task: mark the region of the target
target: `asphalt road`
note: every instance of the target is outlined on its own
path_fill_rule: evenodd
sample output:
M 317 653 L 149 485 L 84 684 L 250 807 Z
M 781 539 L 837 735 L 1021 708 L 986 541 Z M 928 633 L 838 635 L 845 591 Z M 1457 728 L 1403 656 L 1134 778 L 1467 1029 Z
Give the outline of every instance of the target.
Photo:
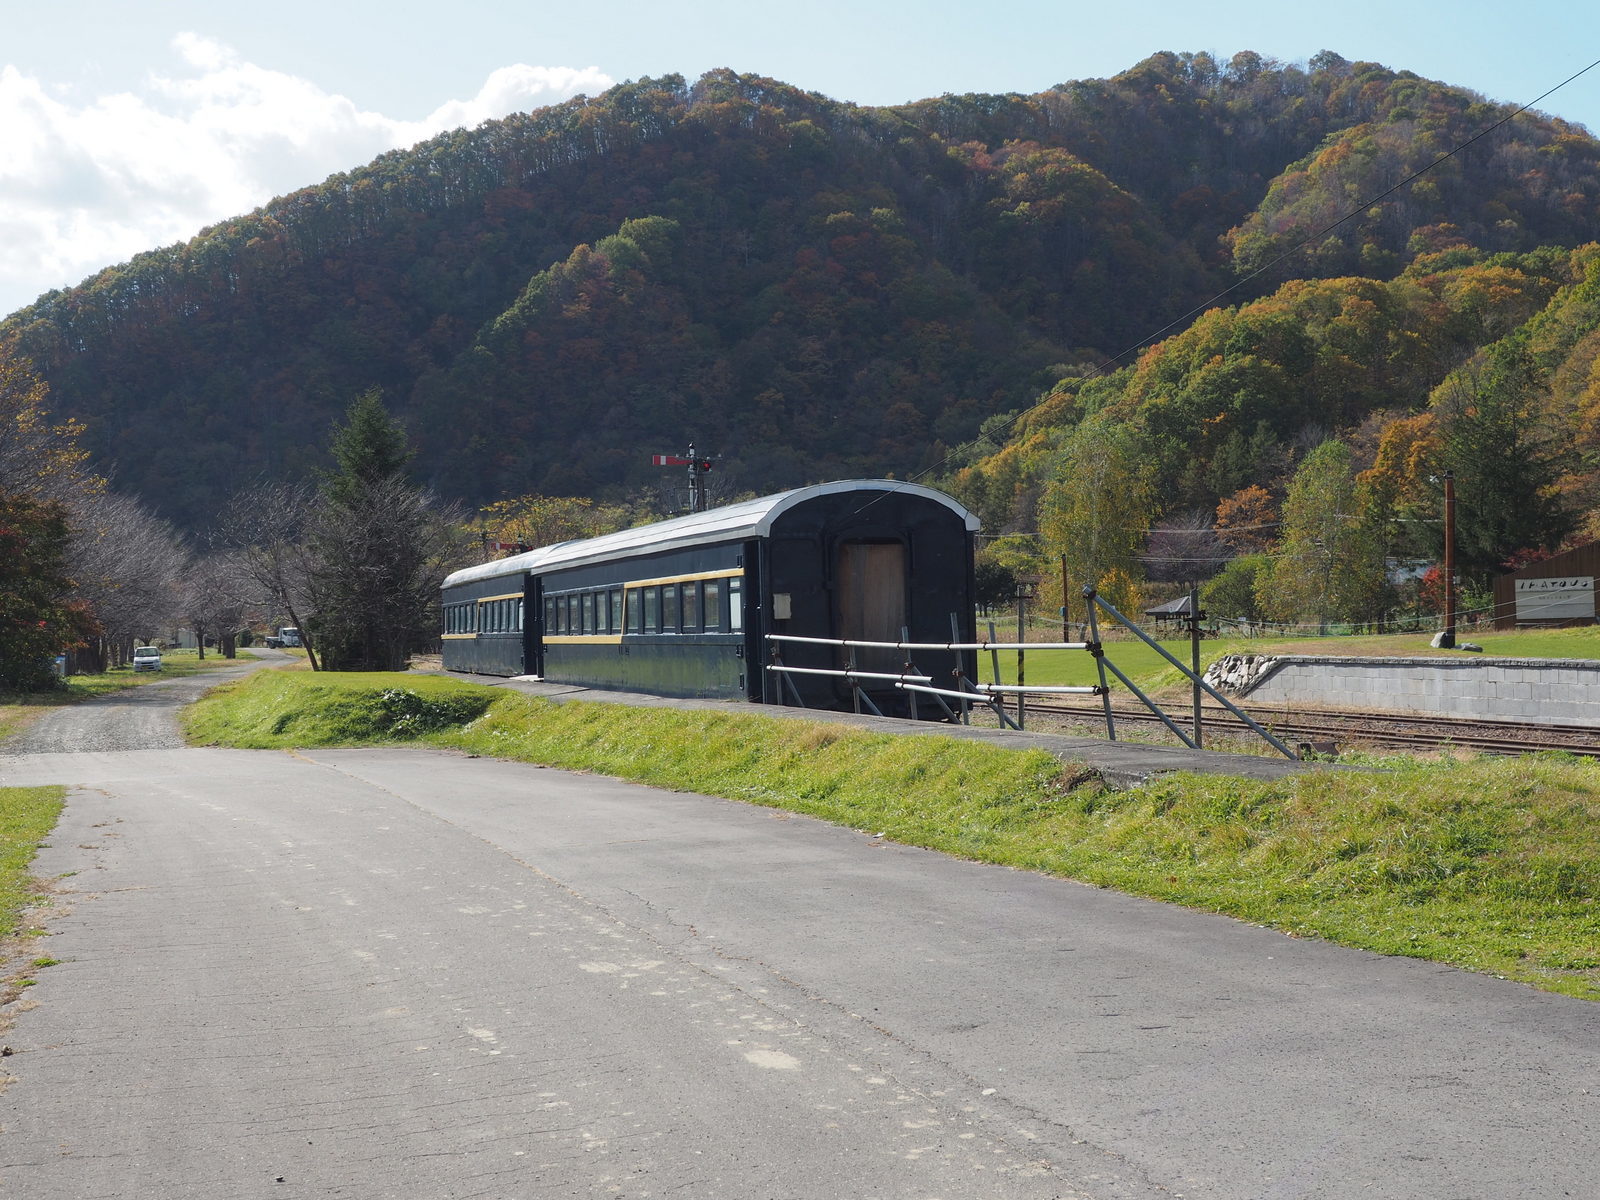
M 77 784 L 39 871 L 67 876 L 43 949 L 63 963 L 41 970 L 9 1032 L 0 1105 L 0 1195 L 49 1200 L 113 1197 L 567 1197 L 914 1198 L 1013 1197 L 1458 1200 L 1596 1195 L 1599 1007 L 1432 965 L 1348 951 L 1071 883 L 957 861 L 783 813 L 513 764 L 409 750 L 281 753 L 148 749 L 0 755 L 0 781 Z

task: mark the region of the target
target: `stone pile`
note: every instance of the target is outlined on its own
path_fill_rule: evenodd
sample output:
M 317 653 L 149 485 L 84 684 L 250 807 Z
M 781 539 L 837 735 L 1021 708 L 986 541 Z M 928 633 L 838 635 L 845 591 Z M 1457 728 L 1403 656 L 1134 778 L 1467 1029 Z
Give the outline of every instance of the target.
M 1245 653 L 1225 655 L 1210 665 L 1204 675 L 1205 682 L 1223 694 L 1230 696 L 1240 696 L 1249 692 L 1255 684 L 1275 667 L 1279 660 L 1271 656 Z

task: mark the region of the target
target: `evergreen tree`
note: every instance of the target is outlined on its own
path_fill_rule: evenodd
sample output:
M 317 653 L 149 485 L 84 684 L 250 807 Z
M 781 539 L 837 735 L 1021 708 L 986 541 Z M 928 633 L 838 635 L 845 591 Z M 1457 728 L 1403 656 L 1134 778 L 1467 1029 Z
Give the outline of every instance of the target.
M 311 526 L 313 557 L 310 586 L 316 611 L 310 626 L 325 670 L 405 670 L 411 655 L 429 641 L 436 626 L 437 596 L 447 549 L 460 522 L 459 514 L 441 512 L 430 494 L 410 484 L 403 475 L 413 453 L 403 428 L 389 416 L 377 391 L 367 391 L 352 402 L 343 425 L 334 428 L 330 447 L 338 469 L 326 475 Z
M 325 477 L 324 492 L 334 502 L 349 503 L 357 501 L 364 491 L 400 478 L 415 454 L 402 427 L 390 417 L 383 403 L 381 390 L 374 388 L 361 393 L 350 406 L 343 425 L 335 425 L 329 447 L 337 468 Z
M 77 640 L 73 615 L 63 602 L 73 585 L 66 575 L 65 561 L 69 534 L 64 509 L 57 503 L 42 503 L 20 496 L 0 492 L 0 690 L 33 691 L 51 686 L 51 659 Z
M 1454 475 L 1457 504 L 1456 559 L 1460 573 L 1482 585 L 1517 551 L 1554 549 L 1576 525 L 1575 515 L 1562 503 L 1558 485 L 1571 453 L 1545 422 L 1546 381 L 1522 337 L 1512 337 L 1494 345 L 1478 363 L 1451 376 L 1436 393 L 1434 403 L 1441 425 L 1437 467 Z

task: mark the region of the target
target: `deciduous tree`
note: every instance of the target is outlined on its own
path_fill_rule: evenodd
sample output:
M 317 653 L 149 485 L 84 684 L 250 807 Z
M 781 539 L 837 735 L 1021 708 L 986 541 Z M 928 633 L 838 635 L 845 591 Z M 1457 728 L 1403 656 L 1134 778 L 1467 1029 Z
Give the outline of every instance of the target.
M 1258 578 L 1258 596 L 1264 609 L 1277 617 L 1292 619 L 1312 617 L 1324 625 L 1330 620 L 1372 620 L 1380 616 L 1385 606 L 1385 576 L 1381 545 L 1364 517 L 1357 493 L 1351 453 L 1343 443 L 1329 440 L 1308 454 L 1290 485 L 1283 507 L 1282 536 L 1270 565 Z
M 1041 528 L 1053 551 L 1066 557 L 1069 578 L 1103 586 L 1114 570 L 1135 583 L 1140 571 L 1139 554 L 1156 507 L 1153 466 L 1138 431 L 1129 426 L 1105 420 L 1084 422 L 1068 437 L 1041 504 Z

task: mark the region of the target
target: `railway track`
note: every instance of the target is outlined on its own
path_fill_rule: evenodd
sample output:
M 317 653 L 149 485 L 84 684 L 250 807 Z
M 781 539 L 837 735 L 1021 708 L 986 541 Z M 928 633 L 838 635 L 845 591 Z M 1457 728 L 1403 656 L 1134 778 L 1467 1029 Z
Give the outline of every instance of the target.
M 1399 713 L 1298 708 L 1265 710 L 1245 708 L 1251 718 L 1291 745 L 1308 745 L 1317 750 L 1356 747 L 1415 749 L 1463 748 L 1498 754 L 1525 754 L 1543 751 L 1563 751 L 1581 756 L 1600 758 L 1600 729 L 1587 725 L 1559 725 L 1441 717 Z M 1046 717 L 1070 723 L 1104 727 L 1103 709 L 1100 705 L 1028 703 L 1029 717 Z M 1252 737 L 1256 735 L 1223 708 L 1207 706 L 1202 710 L 1206 736 Z M 1158 718 L 1145 709 L 1117 706 L 1113 710 L 1116 724 L 1164 729 Z M 1192 728 L 1192 706 L 1184 704 L 1162 706 L 1174 723 L 1187 732 Z

